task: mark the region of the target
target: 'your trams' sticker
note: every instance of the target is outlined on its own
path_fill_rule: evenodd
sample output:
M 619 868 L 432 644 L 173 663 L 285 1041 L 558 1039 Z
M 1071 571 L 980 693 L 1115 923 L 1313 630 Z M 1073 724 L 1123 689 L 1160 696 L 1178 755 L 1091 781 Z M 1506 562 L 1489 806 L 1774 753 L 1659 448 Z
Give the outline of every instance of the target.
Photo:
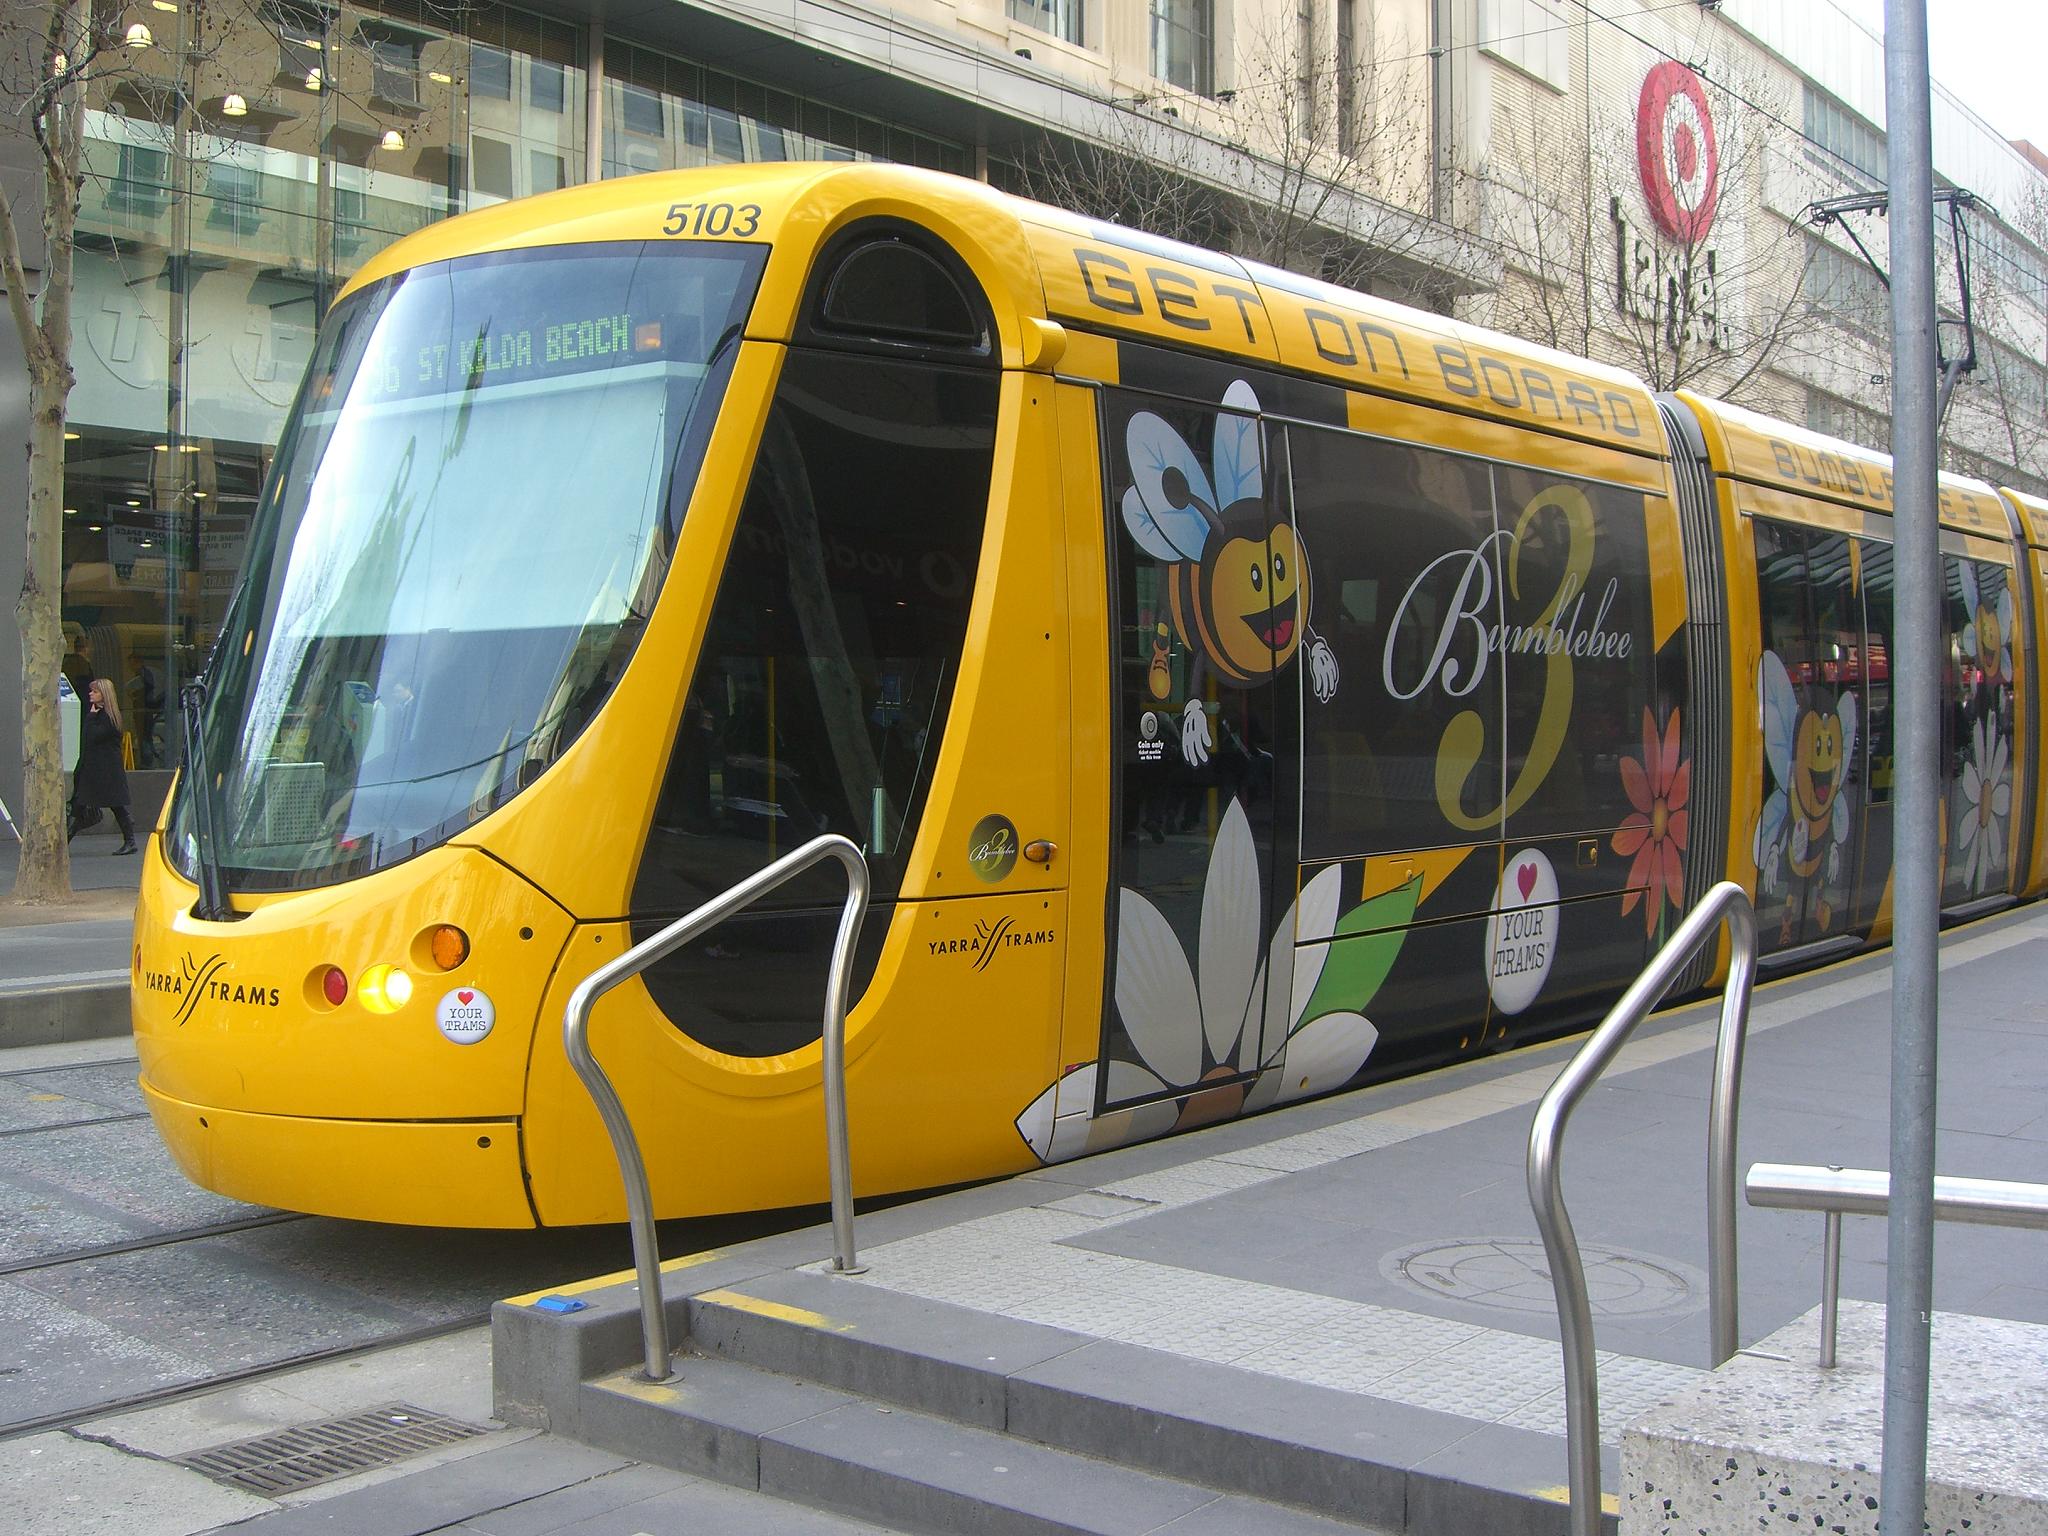
M 1489 984 L 1494 1007 L 1506 1014 L 1518 1013 L 1529 1006 L 1541 991 L 1555 958 L 1559 927 L 1558 886 L 1553 866 L 1545 855 L 1531 849 L 1509 854 L 1487 929 Z
M 464 1045 L 480 1042 L 491 1033 L 495 1018 L 494 1006 L 488 995 L 481 990 L 469 987 L 460 987 L 445 994 L 437 1006 L 437 1022 L 441 1033 L 452 1042 Z

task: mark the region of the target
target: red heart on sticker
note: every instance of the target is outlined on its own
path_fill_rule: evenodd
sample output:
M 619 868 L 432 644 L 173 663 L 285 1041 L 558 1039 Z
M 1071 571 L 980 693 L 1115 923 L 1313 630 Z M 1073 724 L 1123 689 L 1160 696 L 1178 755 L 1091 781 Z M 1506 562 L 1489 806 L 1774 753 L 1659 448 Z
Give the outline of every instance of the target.
M 457 996 L 460 1002 L 465 1005 L 471 1003 L 475 994 L 471 991 L 463 990 L 457 992 Z
M 1523 899 L 1527 900 L 1536 882 L 1537 872 L 1534 863 L 1520 866 L 1517 873 L 1517 883 Z

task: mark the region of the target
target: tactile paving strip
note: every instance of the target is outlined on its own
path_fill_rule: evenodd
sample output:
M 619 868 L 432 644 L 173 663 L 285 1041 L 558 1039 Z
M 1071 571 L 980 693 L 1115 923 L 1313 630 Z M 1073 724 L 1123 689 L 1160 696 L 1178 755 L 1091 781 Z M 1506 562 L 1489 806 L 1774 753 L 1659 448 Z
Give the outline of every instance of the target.
M 270 1498 L 385 1465 L 484 1433 L 484 1428 L 404 1404 L 387 1404 L 353 1415 L 292 1428 L 176 1458 L 179 1463 L 229 1486 Z

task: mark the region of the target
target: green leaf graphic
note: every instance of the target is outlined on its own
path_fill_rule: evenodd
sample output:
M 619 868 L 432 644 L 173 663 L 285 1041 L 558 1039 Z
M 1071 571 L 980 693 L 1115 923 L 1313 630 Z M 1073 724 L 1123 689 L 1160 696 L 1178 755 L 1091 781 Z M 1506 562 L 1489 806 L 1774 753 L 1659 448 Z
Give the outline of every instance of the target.
M 1335 1011 L 1364 1012 L 1380 989 L 1402 949 L 1421 892 L 1422 878 L 1419 874 L 1403 885 L 1365 902 L 1341 916 L 1335 926 L 1324 968 L 1300 1022 L 1304 1023 Z

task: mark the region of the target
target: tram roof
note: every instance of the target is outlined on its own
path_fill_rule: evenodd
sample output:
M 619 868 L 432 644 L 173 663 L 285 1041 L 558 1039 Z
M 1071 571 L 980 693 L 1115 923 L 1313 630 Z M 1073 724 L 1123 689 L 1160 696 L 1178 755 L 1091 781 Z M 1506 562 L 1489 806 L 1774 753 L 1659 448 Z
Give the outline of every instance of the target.
M 1681 397 L 1701 422 L 1711 468 L 1717 476 L 1888 516 L 1894 514 L 1893 461 L 1889 455 L 1840 440 L 1735 405 L 1682 391 Z M 2012 538 L 2012 521 L 1996 490 L 1986 482 L 1945 473 L 1940 476 L 1939 520 L 1942 527 L 2004 539 Z
M 793 330 L 811 255 L 826 236 L 857 217 L 894 216 L 935 231 L 959 250 L 989 293 L 1007 366 L 1051 368 L 1064 351 L 1045 322 L 1244 359 L 1388 396 L 1662 457 L 1654 399 L 1642 382 L 1624 371 L 1288 272 L 1030 202 L 960 177 L 895 165 L 803 162 L 706 167 L 590 183 L 478 210 L 425 228 L 381 251 L 354 274 L 343 295 L 402 270 L 464 255 L 562 244 L 676 238 L 663 230 L 678 207 L 721 204 L 758 210 L 754 217 L 733 220 L 722 240 L 769 244 L 789 256 L 769 261 L 748 329 L 754 339 L 787 340 Z

